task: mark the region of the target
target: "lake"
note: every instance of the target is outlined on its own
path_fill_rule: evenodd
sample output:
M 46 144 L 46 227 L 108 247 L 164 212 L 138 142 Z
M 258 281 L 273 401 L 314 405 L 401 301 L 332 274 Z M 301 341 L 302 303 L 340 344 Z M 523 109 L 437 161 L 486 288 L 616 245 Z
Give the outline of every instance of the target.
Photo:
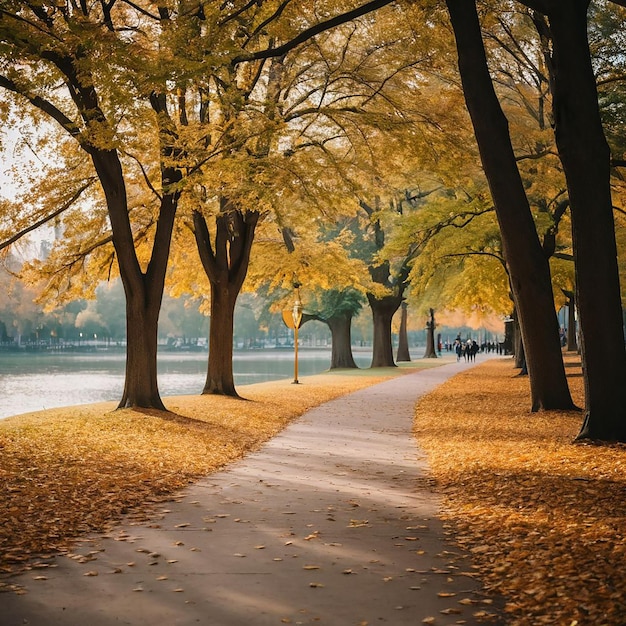
M 43 409 L 121 399 L 124 383 L 125 354 L 100 351 L 88 353 L 0 353 L 0 418 Z M 158 356 L 158 375 L 159 389 L 162 396 L 200 394 L 204 385 L 208 358 L 207 353 L 161 352 Z M 272 380 L 294 378 L 294 355 L 292 350 L 269 350 L 235 351 L 233 362 L 235 384 L 241 385 Z M 298 377 L 319 373 L 327 370 L 330 364 L 330 349 L 301 349 L 299 350 Z M 355 351 L 354 357 L 358 367 L 369 367 L 372 353 Z

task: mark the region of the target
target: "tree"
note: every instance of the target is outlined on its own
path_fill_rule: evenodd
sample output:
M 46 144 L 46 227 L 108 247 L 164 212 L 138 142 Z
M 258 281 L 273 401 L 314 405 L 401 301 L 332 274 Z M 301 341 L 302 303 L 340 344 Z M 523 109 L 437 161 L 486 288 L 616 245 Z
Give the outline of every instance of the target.
M 401 307 L 401 317 L 398 340 L 398 346 L 396 356 L 396 360 L 399 362 L 409 362 L 411 361 L 408 343 L 407 320 L 408 316 L 407 311 L 408 306 L 406 302 L 402 302 Z
M 581 346 L 585 384 L 585 419 L 578 438 L 626 441 L 626 387 L 622 384 L 626 377 L 626 355 L 623 340 L 620 286 L 610 184 L 610 153 L 601 122 L 596 81 L 590 55 L 587 33 L 587 16 L 590 0 L 575 0 L 565 5 L 549 0 L 523 1 L 525 5 L 547 16 L 552 44 L 554 131 L 567 182 L 572 219 L 576 278 L 581 335 Z
M 351 339 L 351 326 L 352 318 L 362 309 L 363 295 L 353 287 L 341 290 L 328 290 L 321 293 L 316 302 L 308 301 L 308 311 L 307 318 L 319 320 L 328 326 L 331 332 L 332 343 L 331 348 L 331 358 L 330 369 L 357 368 L 352 352 Z
M 402 260 L 398 268 L 394 269 L 390 261 L 385 259 L 381 261 L 377 258 L 377 254 L 383 249 L 385 241 L 385 232 L 382 225 L 379 212 L 362 200 L 361 205 L 367 216 L 369 223 L 367 227 L 369 232 L 367 249 L 364 245 L 359 254 L 369 254 L 369 272 L 373 282 L 378 289 L 367 291 L 367 299 L 372 312 L 373 322 L 373 351 L 371 367 L 395 367 L 392 345 L 392 319 L 402 302 L 404 293 L 408 285 L 409 263 L 411 252 Z
M 185 95 L 180 106 L 202 100 L 202 94 L 212 94 L 206 107 L 200 109 L 195 124 L 187 113 L 180 116 L 183 125 L 196 128 L 204 143 L 204 155 L 191 134 L 192 143 L 186 153 L 196 154 L 189 185 L 196 240 L 202 263 L 211 284 L 211 319 L 208 373 L 203 393 L 236 394 L 232 377 L 232 316 L 235 302 L 246 275 L 256 228 L 259 220 L 283 217 L 285 204 L 299 192 L 306 197 L 314 186 L 309 181 L 311 173 L 292 163 L 302 154 L 320 170 L 320 161 L 334 169 L 342 167 L 331 162 L 329 143 L 349 144 L 347 128 L 357 126 L 352 118 L 363 117 L 374 90 L 383 91 L 384 79 L 374 73 L 378 67 L 370 59 L 384 52 L 384 46 L 371 46 L 362 32 L 371 30 L 374 20 L 362 20 L 342 29 L 340 25 L 388 2 L 369 3 L 334 20 L 329 20 L 323 28 L 316 26 L 305 29 L 301 47 L 295 50 L 293 34 L 285 24 L 290 8 L 287 2 L 273 13 L 265 6 L 250 4 L 230 20 L 217 13 L 216 29 L 225 31 L 241 50 L 230 58 L 230 66 L 220 65 L 210 70 L 204 64 L 191 82 L 179 87 Z M 192 24 L 185 34 L 195 33 L 200 42 L 206 27 Z M 316 21 L 316 15 L 302 5 L 303 12 L 298 19 Z M 213 240 L 207 221 L 215 220 Z M 320 35 L 333 25 L 333 33 Z M 316 33 L 315 42 L 304 43 Z M 321 206 L 329 200 L 316 200 Z
M 436 326 L 434 314 L 434 311 L 431 307 L 429 310 L 429 318 L 426 323 L 427 331 L 427 338 L 426 347 L 425 351 L 424 358 L 437 358 L 436 348 L 435 343 L 435 337 L 434 333 Z
M 126 5 L 112 10 L 112 6 L 97 4 L 77 7 L 52 3 L 22 3 L 6 2 L 0 17 L 0 33 L 5 61 L 0 87 L 14 95 L 21 106 L 34 106 L 43 116 L 56 122 L 90 159 L 101 186 L 111 228 L 113 245 L 126 295 L 127 337 L 126 379 L 120 407 L 132 406 L 164 408 L 159 395 L 156 376 L 156 352 L 158 312 L 162 296 L 171 233 L 179 195 L 177 184 L 181 179 L 181 172 L 166 161 L 173 153 L 172 137 L 167 133 L 168 115 L 162 87 L 157 80 L 147 91 L 138 92 L 137 70 L 142 64 L 151 67 L 149 60 L 155 52 L 153 42 L 132 25 L 145 20 L 145 14 Z M 129 212 L 129 201 L 121 154 L 119 130 L 127 130 L 118 120 L 131 118 L 133 113 L 139 115 L 156 131 L 161 150 L 156 179 L 160 189 L 154 212 L 154 242 L 148 262 L 144 266 L 137 255 Z M 161 17 L 166 23 L 170 13 L 164 9 Z M 133 34 L 133 45 L 129 46 L 126 37 Z M 133 109 L 132 113 L 121 114 L 122 109 Z
M 234 319 L 234 311 L 237 297 L 245 279 L 255 229 L 259 216 L 258 212 L 250 211 L 230 210 L 225 206 L 216 219 L 217 229 L 214 250 L 211 245 L 209 233 L 204 217 L 198 212 L 194 213 L 195 234 L 203 267 L 211 283 L 211 317 L 209 339 L 209 358 L 206 382 L 202 393 L 236 396 L 232 366 Z
M 267 230 L 257 243 L 257 253 L 252 260 L 250 276 L 250 288 L 262 291 L 275 299 L 272 309 L 281 310 L 292 306 L 292 287 L 294 282 L 301 284 L 304 301 L 303 325 L 310 320 L 317 320 L 325 324 L 331 332 L 332 347 L 330 369 L 357 367 L 352 354 L 351 343 L 351 319 L 360 312 L 363 302 L 363 295 L 369 284 L 367 269 L 363 262 L 348 256 L 354 240 L 353 234 L 349 229 L 335 226 L 329 228 L 328 224 L 318 220 L 313 222 L 319 230 L 301 224 L 297 232 L 291 228 L 275 229 L 273 238 Z
M 502 111 L 490 77 L 474 0 L 446 0 L 457 45 L 459 68 L 466 102 L 474 129 L 483 165 L 497 213 L 512 290 L 520 322 L 531 385 L 531 410 L 573 408 L 563 364 L 548 264 L 539 241 L 511 144 L 507 121 Z

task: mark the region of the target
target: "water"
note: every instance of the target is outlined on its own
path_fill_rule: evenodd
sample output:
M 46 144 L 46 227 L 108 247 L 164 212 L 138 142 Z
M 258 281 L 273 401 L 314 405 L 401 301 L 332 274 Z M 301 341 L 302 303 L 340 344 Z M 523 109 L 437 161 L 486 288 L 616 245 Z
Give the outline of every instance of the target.
M 81 354 L 29 353 L 0 353 L 0 418 L 27 412 L 57 407 L 106 401 L 119 401 L 123 392 L 125 357 L 123 353 L 98 352 Z M 207 354 L 169 352 L 158 355 L 158 380 L 160 393 L 164 397 L 175 395 L 191 395 L 201 393 L 206 378 Z M 294 355 L 292 350 L 264 350 L 260 351 L 235 352 L 233 363 L 235 383 L 241 385 L 272 380 L 294 378 Z M 326 371 L 330 364 L 330 350 L 301 350 L 299 352 L 298 371 L 300 377 Z M 359 367 L 369 367 L 372 354 L 354 353 L 355 361 Z

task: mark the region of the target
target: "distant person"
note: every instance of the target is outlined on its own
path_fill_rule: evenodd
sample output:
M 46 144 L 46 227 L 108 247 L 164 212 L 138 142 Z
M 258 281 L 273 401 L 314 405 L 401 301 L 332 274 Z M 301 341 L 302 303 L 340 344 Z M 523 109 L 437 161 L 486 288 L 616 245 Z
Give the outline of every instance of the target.
M 456 341 L 455 339 L 455 351 L 457 355 L 457 361 L 460 361 L 460 359 L 463 353 L 463 346 L 458 338 Z
M 471 360 L 472 346 L 472 340 L 468 339 L 464 346 L 463 353 L 466 362 Z

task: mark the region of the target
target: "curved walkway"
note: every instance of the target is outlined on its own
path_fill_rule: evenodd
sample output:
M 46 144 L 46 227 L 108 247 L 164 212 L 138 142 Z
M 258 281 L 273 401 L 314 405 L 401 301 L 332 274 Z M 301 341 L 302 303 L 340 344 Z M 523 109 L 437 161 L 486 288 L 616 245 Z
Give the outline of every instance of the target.
M 486 608 L 469 562 L 446 542 L 446 532 L 437 518 L 438 500 L 432 490 L 426 464 L 411 435 L 413 408 L 417 398 L 467 366 L 464 362 L 417 371 L 345 396 L 311 410 L 256 452 L 184 490 L 175 501 L 162 505 L 148 523 L 125 523 L 105 537 L 83 541 L 70 557 L 57 557 L 50 568 L 34 570 L 14 579 L 27 590 L 24 595 L 0 594 L 0 625 L 5 626 L 56 626 L 164 625 L 257 626 L 288 624 L 324 624 L 334 626 L 480 623 L 475 615 Z

